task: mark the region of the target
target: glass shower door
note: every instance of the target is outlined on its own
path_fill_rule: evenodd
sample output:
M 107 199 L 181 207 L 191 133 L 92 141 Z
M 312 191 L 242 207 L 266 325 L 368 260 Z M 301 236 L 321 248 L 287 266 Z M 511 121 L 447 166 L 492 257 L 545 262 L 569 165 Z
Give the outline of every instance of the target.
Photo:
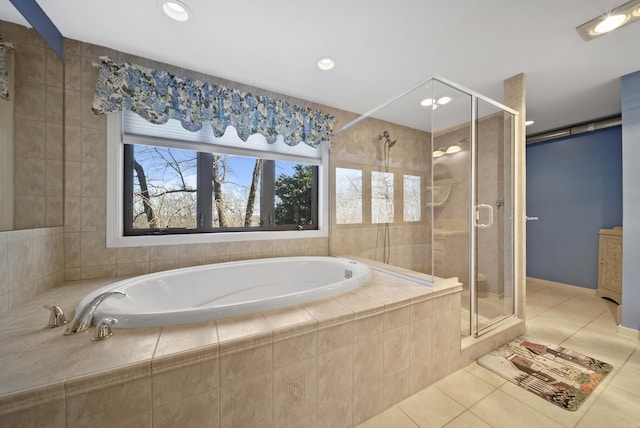
M 473 194 L 474 202 L 472 206 L 474 245 L 475 249 L 473 274 L 475 278 L 475 289 L 472 297 L 475 308 L 472 330 L 476 336 L 491 329 L 494 324 L 514 314 L 513 237 L 513 190 L 512 167 L 512 143 L 514 136 L 514 115 L 493 104 L 478 98 L 476 104 L 474 174 L 475 190 Z

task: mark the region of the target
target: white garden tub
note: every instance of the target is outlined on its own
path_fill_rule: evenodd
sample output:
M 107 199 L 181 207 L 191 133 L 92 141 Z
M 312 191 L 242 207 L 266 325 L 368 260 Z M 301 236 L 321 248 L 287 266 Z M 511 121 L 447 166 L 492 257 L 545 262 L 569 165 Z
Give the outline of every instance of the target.
M 106 317 L 118 319 L 115 327 L 127 328 L 140 327 L 155 327 L 198 322 L 279 308 L 329 297 L 354 289 L 367 282 L 372 275 L 369 265 L 343 258 L 329 257 L 284 257 L 230 262 L 178 269 L 144 275 L 116 282 L 94 291 L 83 298 L 76 309 L 76 314 L 97 295 L 108 291 L 119 290 L 125 292 L 127 296 L 113 295 L 104 299 L 96 311 L 93 319 L 94 324 Z

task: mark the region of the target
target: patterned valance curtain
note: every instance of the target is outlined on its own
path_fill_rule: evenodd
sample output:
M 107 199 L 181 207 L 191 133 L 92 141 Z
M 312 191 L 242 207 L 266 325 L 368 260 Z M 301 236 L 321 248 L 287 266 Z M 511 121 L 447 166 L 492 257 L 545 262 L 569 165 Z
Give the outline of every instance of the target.
M 2 41 L 0 39 L 0 97 L 6 100 L 10 100 L 10 85 L 9 64 L 8 57 L 9 51 L 13 49 L 13 45 L 11 43 Z
M 228 126 L 234 126 L 243 142 L 254 134 L 263 134 L 269 143 L 275 142 L 278 135 L 282 135 L 286 144 L 295 145 L 302 142 L 315 147 L 322 141 L 329 141 L 332 136 L 334 116 L 307 107 L 244 92 L 228 87 L 186 78 L 180 78 L 168 72 L 116 61 L 107 57 L 101 57 L 101 65 L 92 108 L 95 114 L 124 110 L 130 110 L 152 123 L 163 124 L 169 119 L 179 120 L 184 128 L 191 131 L 197 131 L 207 122 L 211 124 L 215 137 L 221 137 Z

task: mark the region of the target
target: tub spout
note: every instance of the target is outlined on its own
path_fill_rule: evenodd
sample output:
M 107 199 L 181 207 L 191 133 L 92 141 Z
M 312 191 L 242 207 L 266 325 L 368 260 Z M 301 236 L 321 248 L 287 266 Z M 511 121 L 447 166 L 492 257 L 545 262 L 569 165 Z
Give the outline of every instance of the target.
M 97 296 L 90 302 L 78 313 L 74 317 L 70 324 L 66 329 L 64 333 L 65 336 L 72 335 L 87 330 L 91 323 L 94 314 L 97 308 L 106 297 L 117 294 L 125 296 L 127 295 L 124 291 L 116 290 L 105 292 Z

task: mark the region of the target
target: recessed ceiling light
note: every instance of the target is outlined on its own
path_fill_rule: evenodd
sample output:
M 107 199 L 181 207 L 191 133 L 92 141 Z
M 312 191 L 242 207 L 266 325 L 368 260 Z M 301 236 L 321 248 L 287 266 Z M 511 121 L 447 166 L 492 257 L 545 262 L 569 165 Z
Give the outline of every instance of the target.
M 317 60 L 317 65 L 319 69 L 326 71 L 333 69 L 335 66 L 335 62 L 332 58 L 328 57 L 323 57 Z
M 431 98 L 425 98 L 427 99 L 423 99 L 420 103 L 421 106 L 427 107 L 433 104 L 434 100 Z
M 628 16 L 624 14 L 619 14 L 615 15 L 609 16 L 594 27 L 593 32 L 596 34 L 601 34 L 609 32 L 621 26 L 628 18 Z
M 607 33 L 640 20 L 640 0 L 631 0 L 624 4 L 608 11 L 584 23 L 576 28 L 577 32 L 582 36 L 585 42 L 601 36 Z
M 447 96 L 444 96 L 440 98 L 436 101 L 437 104 L 442 105 L 449 104 L 447 103 L 451 102 L 452 98 Z
M 534 124 L 536 122 L 533 120 L 528 120 L 526 121 L 525 122 L 525 126 L 529 126 Z
M 190 12 L 188 7 L 180 1 L 176 0 L 162 0 L 160 3 L 163 11 L 166 15 L 172 19 L 180 22 L 184 22 L 188 20 L 190 16 Z

